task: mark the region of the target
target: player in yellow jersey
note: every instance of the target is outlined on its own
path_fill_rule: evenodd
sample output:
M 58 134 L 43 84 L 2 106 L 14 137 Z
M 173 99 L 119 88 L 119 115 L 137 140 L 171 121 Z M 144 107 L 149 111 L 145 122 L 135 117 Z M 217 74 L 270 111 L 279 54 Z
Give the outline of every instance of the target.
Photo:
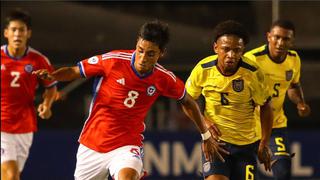
M 270 171 L 270 156 L 269 141 L 272 125 L 272 110 L 268 100 L 270 95 L 263 83 L 264 79 L 263 75 L 254 63 L 243 56 L 245 46 L 249 40 L 248 33 L 240 23 L 231 20 L 220 23 L 216 26 L 214 32 L 214 41 L 213 50 L 217 55 L 209 56 L 200 61 L 192 71 L 186 83 L 187 92 L 196 100 L 202 94 L 206 102 L 204 115 L 208 120 L 208 127 L 213 123 L 220 130 L 221 134 L 219 140 L 225 144 L 225 149 L 231 153 L 224 155 L 225 162 L 215 158 L 213 162 L 207 162 L 203 157 L 203 175 L 206 180 L 227 180 L 231 179 L 242 180 L 246 180 L 255 179 L 257 170 L 255 156 L 257 148 L 260 161 L 264 163 L 266 169 Z M 255 133 L 256 123 L 254 116 L 254 110 L 256 105 L 261 105 L 262 127 L 262 135 Z
M 273 92 L 271 101 L 273 109 L 274 118 L 273 123 L 273 127 L 270 145 L 273 155 L 273 162 L 272 169 L 275 179 L 280 180 L 287 180 L 291 179 L 291 161 L 286 128 L 287 126 L 287 118 L 284 113 L 283 106 L 286 94 L 288 91 L 288 96 L 291 101 L 297 105 L 298 114 L 303 117 L 309 115 L 310 111 L 310 107 L 305 103 L 301 86 L 299 81 L 300 75 L 300 59 L 296 51 L 290 50 L 293 44 L 295 28 L 292 22 L 285 20 L 278 20 L 273 23 L 267 35 L 268 44 L 261 46 L 246 53 L 245 56 L 246 56 L 255 61 L 265 74 L 267 83 Z

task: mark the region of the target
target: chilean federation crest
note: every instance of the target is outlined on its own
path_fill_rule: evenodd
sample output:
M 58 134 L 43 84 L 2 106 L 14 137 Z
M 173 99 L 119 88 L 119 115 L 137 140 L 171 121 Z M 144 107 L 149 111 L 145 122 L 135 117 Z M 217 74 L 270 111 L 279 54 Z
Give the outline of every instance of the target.
M 25 65 L 24 69 L 27 73 L 31 73 L 33 70 L 33 66 L 30 64 L 26 64 L 28 65 Z
M 290 81 L 292 79 L 293 75 L 293 70 L 289 70 L 285 72 L 286 77 L 286 81 Z
M 152 85 L 148 87 L 147 90 L 147 95 L 149 96 L 153 96 L 156 91 L 156 87 Z
M 243 79 L 235 79 L 237 80 L 233 80 L 232 83 L 233 90 L 236 92 L 241 92 L 244 88 L 244 83 Z

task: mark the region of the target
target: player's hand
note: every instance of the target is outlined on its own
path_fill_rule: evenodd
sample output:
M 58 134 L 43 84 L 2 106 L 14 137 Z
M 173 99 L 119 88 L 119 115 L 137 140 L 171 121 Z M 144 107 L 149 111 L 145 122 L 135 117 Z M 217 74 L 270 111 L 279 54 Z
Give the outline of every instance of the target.
M 216 127 L 212 121 L 210 121 L 207 117 L 203 118 L 205 119 L 205 122 L 207 127 L 214 139 L 218 141 L 220 136 L 221 136 L 221 134 L 220 130 Z
M 51 81 L 54 80 L 54 77 L 49 73 L 47 69 L 41 69 L 39 70 L 33 71 L 32 74 L 34 74 L 39 78 L 45 80 Z
M 263 163 L 266 171 L 271 171 L 271 161 L 272 153 L 268 145 L 260 142 L 258 152 L 258 158 L 261 164 L 262 163 Z
M 225 150 L 222 146 L 226 145 L 225 144 L 225 143 L 218 142 L 218 140 L 217 140 L 211 136 L 209 139 L 202 141 L 202 149 L 204 153 L 206 161 L 208 161 L 212 162 L 214 158 L 215 157 L 217 156 L 222 162 L 226 162 L 225 161 L 221 153 L 226 154 L 227 154 L 228 156 L 229 152 Z
M 66 99 L 66 94 L 62 91 L 57 91 L 56 95 L 54 99 L 54 101 L 62 101 Z
M 52 115 L 52 113 L 51 108 L 50 108 L 46 105 L 42 103 L 42 104 L 39 105 L 37 111 L 38 109 L 38 114 L 40 118 L 45 119 L 49 119 Z
M 311 111 L 311 109 L 309 105 L 305 103 L 298 103 L 297 106 L 298 113 L 300 117 L 306 117 L 310 115 Z

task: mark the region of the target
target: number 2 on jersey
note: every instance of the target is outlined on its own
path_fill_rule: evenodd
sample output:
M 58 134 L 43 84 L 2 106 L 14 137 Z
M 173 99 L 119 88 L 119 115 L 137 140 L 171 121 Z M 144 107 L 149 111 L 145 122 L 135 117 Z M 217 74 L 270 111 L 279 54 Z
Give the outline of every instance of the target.
M 10 84 L 11 87 L 20 87 L 20 83 L 19 85 L 18 80 L 20 77 L 20 72 L 15 71 L 11 71 L 11 76 L 13 76 L 13 78 Z
M 131 91 L 128 92 L 128 96 L 124 101 L 124 105 L 129 108 L 132 108 L 136 102 L 137 97 L 138 99 L 139 93 L 136 91 L 131 90 Z

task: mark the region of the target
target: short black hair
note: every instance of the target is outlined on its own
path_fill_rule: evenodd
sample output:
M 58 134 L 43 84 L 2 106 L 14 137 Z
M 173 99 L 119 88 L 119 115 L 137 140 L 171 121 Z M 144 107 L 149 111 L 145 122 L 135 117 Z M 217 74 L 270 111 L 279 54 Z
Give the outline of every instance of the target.
M 169 41 L 169 30 L 168 25 L 158 20 L 154 20 L 152 21 L 144 23 L 140 29 L 138 36 L 138 38 L 142 38 L 143 39 L 154 43 L 158 45 L 160 50 L 162 51 L 166 48 L 165 47 Z
M 232 20 L 227 20 L 218 24 L 214 29 L 214 42 L 217 42 L 218 38 L 224 35 L 235 35 L 239 37 L 243 40 L 245 45 L 248 43 L 249 43 L 249 34 L 242 24 L 236 21 Z
M 20 9 L 16 9 L 16 10 L 11 11 L 7 16 L 5 20 L 5 27 L 9 27 L 8 26 L 12 20 L 13 21 L 17 20 L 21 21 L 26 24 L 27 28 L 30 29 L 31 29 L 31 17 L 28 12 L 24 11 Z
M 293 22 L 289 20 L 281 19 L 279 19 L 272 23 L 272 24 L 270 28 L 270 32 L 274 27 L 278 26 L 285 29 L 292 30 L 294 35 L 295 33 L 295 26 Z

